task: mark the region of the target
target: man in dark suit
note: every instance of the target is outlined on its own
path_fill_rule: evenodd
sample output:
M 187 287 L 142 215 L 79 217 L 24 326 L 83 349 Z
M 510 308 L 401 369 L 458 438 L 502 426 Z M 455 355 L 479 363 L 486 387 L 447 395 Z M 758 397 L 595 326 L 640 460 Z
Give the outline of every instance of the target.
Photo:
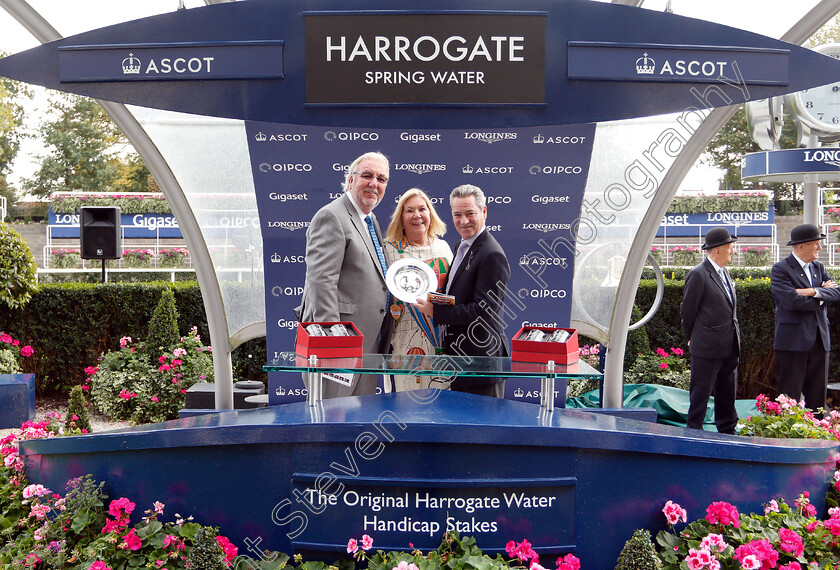
M 472 185 L 461 185 L 450 193 L 450 202 L 454 224 L 462 239 L 456 250 L 456 254 L 443 287 L 443 291 L 456 298 L 453 306 L 433 304 L 424 299 L 418 299 L 417 304 L 421 311 L 434 319 L 435 325 L 445 325 L 444 353 L 455 356 L 509 356 L 508 341 L 504 333 L 503 308 L 507 285 L 511 275 L 510 267 L 503 249 L 486 228 L 487 209 L 485 196 L 481 189 Z M 451 385 L 452 390 L 500 398 L 504 396 L 505 379 L 501 378 L 464 378 L 455 378 Z
M 301 306 L 296 310 L 302 322 L 325 322 L 352 321 L 364 337 L 364 353 L 387 353 L 394 321 L 387 309 L 388 292 L 385 280 L 386 262 L 382 252 L 380 228 L 372 211 L 384 196 L 389 175 L 389 162 L 383 154 L 373 152 L 362 155 L 352 163 L 346 175 L 343 195 L 320 209 L 313 218 L 307 231 L 306 258 L 306 275 Z M 331 381 L 323 381 L 323 398 L 357 395 L 375 394 L 377 375 L 355 375 L 351 386 L 344 386 Z
M 708 252 L 706 259 L 694 268 L 686 277 L 683 302 L 680 308 L 682 326 L 689 343 L 691 358 L 690 401 L 687 422 L 689 428 L 702 429 L 710 396 L 714 393 L 715 403 L 715 423 L 719 432 L 734 434 L 738 418 L 735 406 L 737 383 L 737 369 L 740 351 L 740 331 L 737 316 L 737 299 L 733 282 L 725 267 L 731 259 L 732 243 L 736 241 L 725 228 L 713 228 L 706 233 L 702 248 Z
M 799 400 L 804 395 L 806 407 L 814 410 L 825 407 L 830 338 L 826 302 L 840 302 L 840 290 L 817 259 L 821 246 L 820 240 L 826 238 L 815 225 L 805 224 L 793 228 L 788 245 L 793 247 L 793 252 L 786 258 L 773 265 L 771 273 L 771 288 L 776 310 L 774 347 L 776 354 L 777 376 L 777 392 Z

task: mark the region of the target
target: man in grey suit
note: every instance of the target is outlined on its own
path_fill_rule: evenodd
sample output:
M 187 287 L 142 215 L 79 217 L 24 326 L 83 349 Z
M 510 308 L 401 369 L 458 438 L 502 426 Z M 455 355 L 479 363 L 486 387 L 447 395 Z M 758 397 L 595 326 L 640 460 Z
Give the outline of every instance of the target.
M 351 165 L 346 175 L 343 195 L 320 209 L 313 218 L 307 231 L 306 262 L 306 275 L 301 305 L 298 309 L 299 318 L 306 322 L 324 322 L 351 321 L 364 336 L 364 353 L 386 353 L 389 349 L 393 320 L 388 310 L 388 291 L 385 280 L 386 262 L 382 252 L 380 228 L 372 211 L 384 196 L 389 175 L 389 163 L 387 157 L 376 151 L 359 156 Z M 375 394 L 377 375 L 355 375 L 351 386 L 343 386 L 333 381 L 324 381 L 323 398 Z
M 737 316 L 737 299 L 734 285 L 725 267 L 731 259 L 732 243 L 738 238 L 733 238 L 725 228 L 713 228 L 706 233 L 703 248 L 709 252 L 707 258 L 692 270 L 686 277 L 683 302 L 680 307 L 681 320 L 685 334 L 688 339 L 691 358 L 691 373 L 687 424 L 689 428 L 702 429 L 710 396 L 714 393 L 715 401 L 715 422 L 719 432 L 734 434 L 738 418 L 735 406 L 740 345 L 740 331 Z
M 826 302 L 840 302 L 840 290 L 817 258 L 822 247 L 820 241 L 826 237 L 814 224 L 803 224 L 792 229 L 787 245 L 793 247 L 793 252 L 786 258 L 774 264 L 771 271 L 771 289 L 776 309 L 774 347 L 776 355 L 777 379 L 777 392 L 799 400 L 804 394 L 805 406 L 813 410 L 825 408 L 830 341 Z

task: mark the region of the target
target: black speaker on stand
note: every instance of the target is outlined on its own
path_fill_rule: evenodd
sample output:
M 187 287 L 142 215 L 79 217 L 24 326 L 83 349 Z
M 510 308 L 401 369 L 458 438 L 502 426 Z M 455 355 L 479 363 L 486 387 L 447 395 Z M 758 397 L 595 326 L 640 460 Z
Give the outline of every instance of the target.
M 103 207 L 85 206 L 80 209 L 80 253 L 82 259 L 102 259 L 102 282 L 106 282 L 105 267 L 105 260 L 121 258 L 120 238 L 121 228 L 121 212 L 119 207 Z

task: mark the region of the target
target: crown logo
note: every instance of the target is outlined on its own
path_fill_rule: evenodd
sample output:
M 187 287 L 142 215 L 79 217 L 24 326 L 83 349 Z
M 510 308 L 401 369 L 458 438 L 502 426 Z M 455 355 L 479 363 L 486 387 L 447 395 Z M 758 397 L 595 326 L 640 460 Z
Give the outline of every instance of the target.
M 286 392 L 283 386 L 278 386 L 278 387 L 275 392 L 276 395 L 279 396 L 284 396 Z
M 533 143 L 538 144 L 543 144 L 545 139 L 544 139 L 543 135 L 539 134 L 533 138 Z
M 282 256 L 280 256 L 276 251 L 270 258 L 272 263 L 281 263 L 282 261 Z
M 515 397 L 520 398 L 524 396 L 524 392 L 521 387 L 515 390 L 514 395 Z
M 141 64 L 140 60 L 134 57 L 132 52 L 128 57 L 123 60 L 122 63 L 123 74 L 139 74 L 141 69 Z
M 470 165 L 468 164 L 462 168 L 462 173 L 467 174 L 471 174 L 474 172 L 474 168 Z
M 636 60 L 636 70 L 637 74 L 654 74 L 655 70 L 655 62 L 653 59 L 649 58 L 647 52 L 643 53 L 643 57 Z
M 260 132 L 255 135 L 256 142 L 257 141 L 261 142 L 266 141 L 267 137 L 263 132 Z

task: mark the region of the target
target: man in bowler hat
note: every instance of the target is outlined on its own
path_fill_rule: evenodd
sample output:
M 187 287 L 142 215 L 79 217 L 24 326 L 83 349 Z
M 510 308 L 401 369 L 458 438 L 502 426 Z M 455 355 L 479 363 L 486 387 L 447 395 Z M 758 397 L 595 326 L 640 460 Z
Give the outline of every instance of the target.
M 706 233 L 702 249 L 707 251 L 707 257 L 688 274 L 685 284 L 683 301 L 680 308 L 682 326 L 689 343 L 691 358 L 690 401 L 687 422 L 689 428 L 702 429 L 710 396 L 714 394 L 715 402 L 714 411 L 716 428 L 722 433 L 734 434 L 738 418 L 735 406 L 737 382 L 737 369 L 740 351 L 740 331 L 737 316 L 737 301 L 734 284 L 726 268 L 731 258 L 733 242 L 737 240 L 724 228 L 713 228 Z
M 771 288 L 775 306 L 775 336 L 774 347 L 776 354 L 777 380 L 777 392 L 799 400 L 803 394 L 806 407 L 814 410 L 825 406 L 830 339 L 826 303 L 840 301 L 840 290 L 817 259 L 821 248 L 821 240 L 826 237 L 814 224 L 803 224 L 792 229 L 788 246 L 793 246 L 793 252 L 786 258 L 773 265 L 771 273 Z

